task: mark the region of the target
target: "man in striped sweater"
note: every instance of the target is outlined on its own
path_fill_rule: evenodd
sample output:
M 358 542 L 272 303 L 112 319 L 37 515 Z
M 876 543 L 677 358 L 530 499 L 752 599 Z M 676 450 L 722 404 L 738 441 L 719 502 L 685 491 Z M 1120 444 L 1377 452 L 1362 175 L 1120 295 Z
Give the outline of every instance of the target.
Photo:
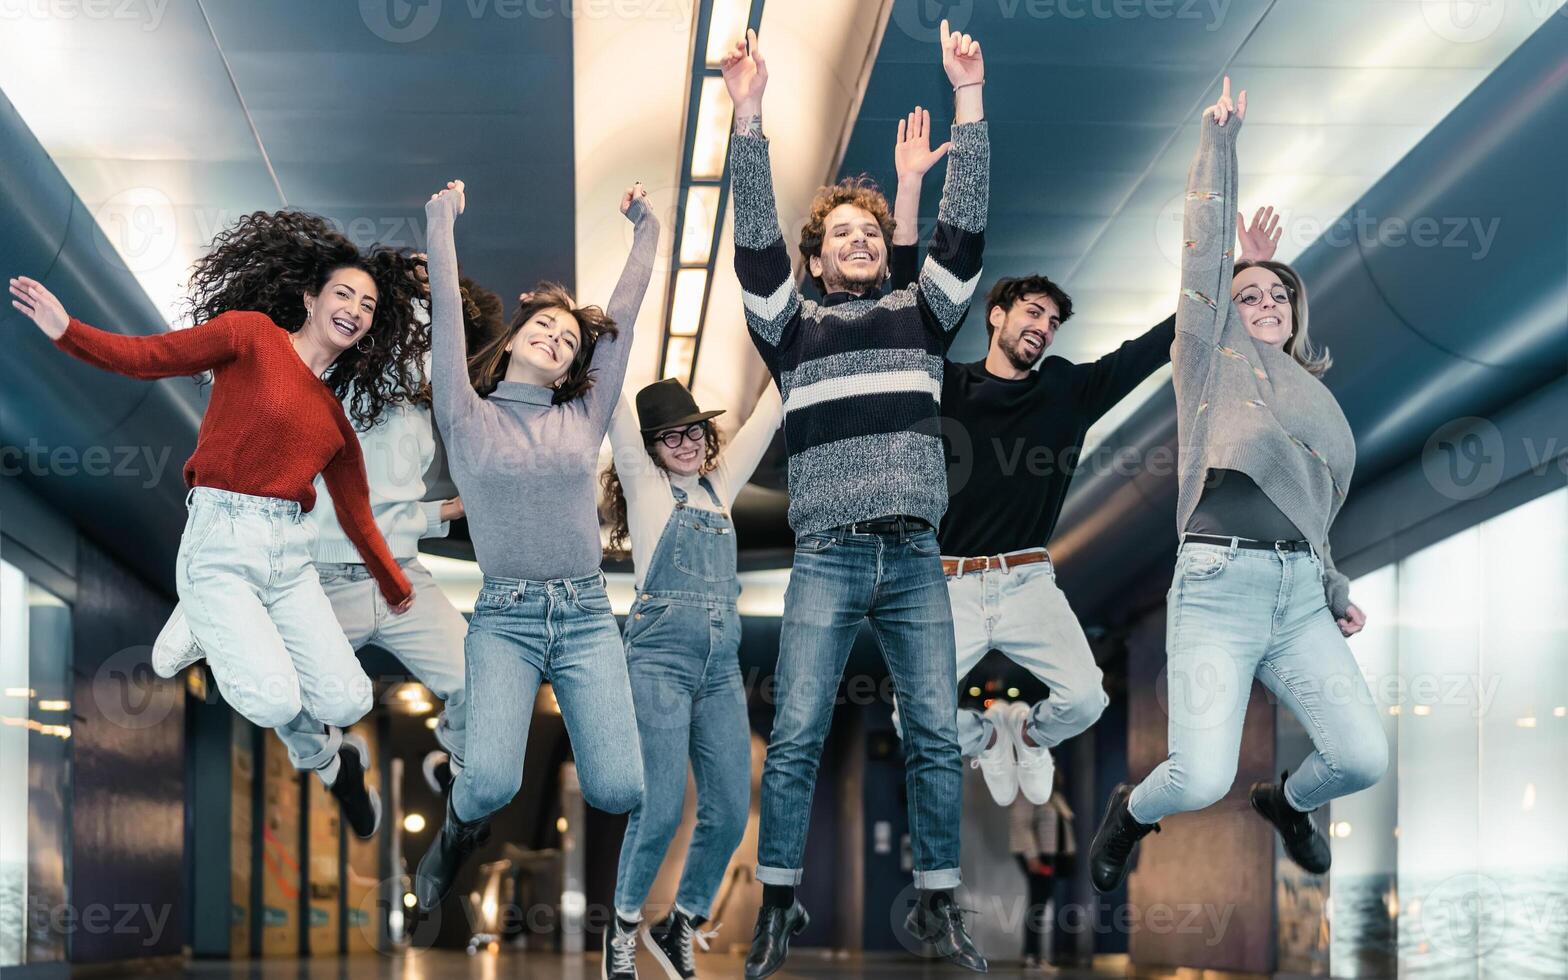
M 774 200 L 767 141 L 762 135 L 761 102 L 768 72 L 753 32 L 726 57 L 722 70 L 737 113 L 730 151 L 737 269 L 749 332 L 784 397 L 791 525 L 798 539 L 781 632 L 775 720 L 763 776 L 758 877 L 765 898 L 746 965 L 747 977 L 766 977 L 782 966 L 791 938 L 807 927 L 808 916 L 796 899 L 818 762 L 847 657 L 863 619 L 876 631 L 897 692 L 903 724 L 915 886 L 919 895 L 905 923 L 911 934 L 956 964 L 982 972 L 987 965 L 969 938 L 952 894 L 959 882 L 959 833 L 962 775 L 955 720 L 954 633 L 935 529 L 947 507 L 946 462 L 938 425 L 943 359 L 980 279 L 988 194 L 989 146 L 981 94 L 985 74 L 979 43 L 942 25 L 942 63 L 955 92 L 955 120 L 944 195 L 927 260 L 913 287 L 885 292 L 892 221 L 886 199 L 865 181 L 846 181 L 818 193 L 799 245 L 809 273 L 825 295 L 821 303 L 804 299 L 797 289 Z

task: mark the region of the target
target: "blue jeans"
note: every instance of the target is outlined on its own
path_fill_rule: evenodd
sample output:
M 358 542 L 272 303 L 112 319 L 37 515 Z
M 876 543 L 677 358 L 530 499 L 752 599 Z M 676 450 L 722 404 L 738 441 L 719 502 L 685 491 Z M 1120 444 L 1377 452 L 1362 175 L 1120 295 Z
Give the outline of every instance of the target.
M 1325 600 L 1322 561 L 1310 552 L 1279 553 L 1192 542 L 1181 546 L 1167 604 L 1169 757 L 1132 791 L 1128 812 L 1140 823 L 1153 823 L 1172 813 L 1200 810 L 1224 798 L 1235 779 L 1245 714 L 1254 675 L 1292 712 L 1308 731 L 1315 748 L 1290 776 L 1283 791 L 1290 806 L 1308 812 L 1328 801 L 1374 785 L 1387 770 L 1388 746 L 1371 694 Z
M 535 581 L 486 576 L 465 639 L 468 734 L 465 763 L 453 789 L 453 810 L 463 822 L 479 820 L 504 807 L 521 787 L 527 735 L 540 682 L 550 681 L 572 744 L 584 800 L 601 811 L 625 813 L 639 802 L 643 788 L 641 758 L 625 655 L 601 574 L 574 579 Z
M 706 918 L 731 858 L 744 835 L 750 800 L 750 730 L 738 656 L 741 625 L 732 600 L 712 598 L 707 602 L 657 596 L 634 604 L 624 635 L 646 778 L 643 804 L 631 814 L 622 842 L 614 904 L 621 917 L 636 921 L 680 823 L 686 795 L 686 765 L 689 756 L 697 791 L 697 818 L 675 900 L 683 911 Z
M 898 534 L 849 533 L 840 528 L 799 536 L 785 604 L 776 677 L 778 702 L 762 779 L 758 880 L 766 884 L 793 885 L 799 882 L 814 785 L 840 679 L 862 620 L 869 620 L 894 683 L 903 731 L 915 886 L 926 889 L 955 888 L 959 883 L 959 831 L 962 796 L 962 775 L 956 725 L 957 699 L 953 621 L 935 533 L 929 529 Z

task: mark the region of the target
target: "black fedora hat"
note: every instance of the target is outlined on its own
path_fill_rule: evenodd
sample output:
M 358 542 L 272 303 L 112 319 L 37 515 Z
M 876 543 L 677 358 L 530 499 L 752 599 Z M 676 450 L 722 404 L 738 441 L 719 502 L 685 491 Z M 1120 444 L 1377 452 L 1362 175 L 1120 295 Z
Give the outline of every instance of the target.
M 640 430 L 645 434 L 683 427 L 710 419 L 722 414 L 723 410 L 701 412 L 686 386 L 677 379 L 669 378 L 648 385 L 637 393 L 635 401 Z

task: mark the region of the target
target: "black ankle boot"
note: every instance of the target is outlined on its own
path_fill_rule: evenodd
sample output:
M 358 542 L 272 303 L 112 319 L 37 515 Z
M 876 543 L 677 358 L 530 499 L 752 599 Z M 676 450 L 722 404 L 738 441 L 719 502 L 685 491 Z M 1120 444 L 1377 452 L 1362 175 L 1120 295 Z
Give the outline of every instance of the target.
M 338 800 L 344 821 L 355 836 L 361 839 L 368 839 L 376 834 L 381 818 L 381 803 L 377 791 L 366 783 L 365 774 L 369 764 L 368 750 L 364 741 L 356 736 L 347 736 L 338 750 L 339 771 L 328 792 Z
M 435 909 L 450 890 L 457 874 L 471 853 L 489 839 L 489 820 L 485 819 L 465 823 L 457 818 L 448 797 L 445 821 L 437 838 L 430 845 L 421 859 L 416 871 L 414 889 L 419 910 L 425 912 Z
M 1127 876 L 1132 852 L 1138 841 L 1152 831 L 1158 832 L 1159 824 L 1141 824 L 1131 816 L 1128 807 L 1132 788 L 1125 783 L 1113 790 L 1108 803 L 1106 814 L 1092 842 L 1089 858 L 1092 885 L 1101 894 L 1112 891 L 1121 885 Z
M 1282 840 L 1287 854 L 1298 866 L 1312 874 L 1325 874 L 1331 867 L 1331 850 L 1329 844 L 1313 823 L 1309 814 L 1294 809 L 1285 798 L 1284 784 L 1289 775 L 1288 769 L 1282 775 L 1279 783 L 1255 783 L 1249 793 L 1250 805 L 1276 828 Z

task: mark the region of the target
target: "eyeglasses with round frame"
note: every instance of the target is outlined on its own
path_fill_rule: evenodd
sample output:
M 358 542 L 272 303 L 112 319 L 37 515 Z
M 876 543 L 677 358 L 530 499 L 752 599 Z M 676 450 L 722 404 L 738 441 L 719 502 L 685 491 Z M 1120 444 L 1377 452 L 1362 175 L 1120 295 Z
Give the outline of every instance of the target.
M 1233 295 L 1233 300 L 1245 306 L 1254 307 L 1262 303 L 1263 291 L 1257 284 L 1250 284 Z M 1270 286 L 1269 293 L 1277 306 L 1288 306 L 1293 297 L 1292 291 L 1282 283 Z
M 687 440 L 700 443 L 705 441 L 708 423 L 704 421 L 696 423 L 681 429 L 672 429 L 658 433 L 654 438 L 668 449 L 673 450 L 680 448 L 683 442 Z

